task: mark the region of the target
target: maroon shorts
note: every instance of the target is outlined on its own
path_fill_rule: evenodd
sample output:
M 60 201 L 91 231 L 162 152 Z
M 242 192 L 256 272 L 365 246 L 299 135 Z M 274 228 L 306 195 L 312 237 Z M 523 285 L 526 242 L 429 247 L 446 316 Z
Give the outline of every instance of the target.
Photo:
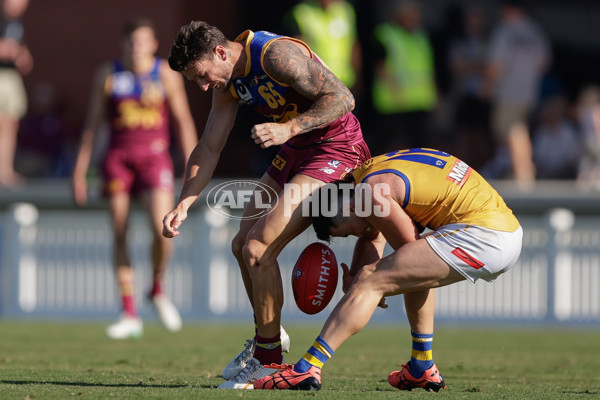
M 136 194 L 149 189 L 162 188 L 166 190 L 173 190 L 174 186 L 174 169 L 172 160 L 168 151 L 163 151 L 155 153 L 146 148 L 115 148 L 108 150 L 102 168 L 104 180 L 104 185 L 103 192 L 105 196 L 124 192 Z
M 371 157 L 370 152 L 360 133 L 351 139 L 346 135 L 335 136 L 333 140 L 315 144 L 309 147 L 295 148 L 285 144 L 281 146 L 281 149 L 272 162 L 267 171 L 268 175 L 272 178 L 282 187 L 296 175 L 300 174 L 312 177 L 326 183 L 342 179 L 345 175 Z

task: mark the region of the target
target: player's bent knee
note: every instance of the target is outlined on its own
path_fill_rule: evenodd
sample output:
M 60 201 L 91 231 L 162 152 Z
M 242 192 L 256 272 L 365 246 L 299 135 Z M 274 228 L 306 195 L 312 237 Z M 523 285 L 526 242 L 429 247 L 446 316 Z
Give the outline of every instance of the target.
M 265 265 L 270 265 L 269 260 L 265 258 L 266 251 L 268 246 L 258 240 L 248 239 L 244 245 L 242 249 L 243 257 L 246 264 L 249 268 L 254 267 L 259 267 Z
M 353 282 L 352 286 L 353 286 L 362 290 L 368 290 L 373 285 L 373 281 L 374 267 L 367 265 L 360 270 L 356 276 Z
M 355 278 L 352 286 L 361 291 L 378 292 L 384 293 L 395 290 L 397 286 L 395 280 L 395 278 L 377 269 L 375 264 L 365 266 L 361 269 Z
M 357 283 L 366 283 L 372 276 L 375 271 L 375 265 L 371 264 L 372 265 L 366 265 L 362 268 L 360 269 L 355 278 L 354 282 Z
M 239 232 L 233 239 L 231 243 L 232 252 L 237 259 L 241 259 L 243 256 L 243 249 L 245 242 L 245 237 L 242 237 Z

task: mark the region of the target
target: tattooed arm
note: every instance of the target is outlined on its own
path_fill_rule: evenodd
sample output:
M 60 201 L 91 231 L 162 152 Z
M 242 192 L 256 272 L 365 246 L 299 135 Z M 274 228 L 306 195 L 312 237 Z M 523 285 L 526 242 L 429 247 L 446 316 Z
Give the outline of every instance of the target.
M 310 58 L 306 49 L 299 43 L 284 39 L 276 41 L 268 47 L 263 59 L 263 65 L 266 72 L 277 81 L 288 84 L 300 94 L 314 102 L 307 111 L 284 123 L 270 123 L 255 125 L 252 130 L 252 138 L 264 148 L 284 143 L 292 137 L 327 125 L 354 109 L 354 98 L 349 89 L 341 83 L 337 77 L 322 64 Z

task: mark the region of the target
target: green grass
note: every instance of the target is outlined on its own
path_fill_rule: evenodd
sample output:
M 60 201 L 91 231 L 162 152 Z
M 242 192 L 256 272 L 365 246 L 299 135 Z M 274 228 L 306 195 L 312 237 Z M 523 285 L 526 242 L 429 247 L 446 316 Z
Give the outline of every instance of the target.
M 419 399 L 600 399 L 600 330 L 596 329 L 459 327 L 438 326 L 433 355 L 449 387 L 435 394 L 419 390 L 400 392 L 387 384 L 387 373 L 407 361 L 410 354 L 410 339 L 408 326 L 370 326 L 343 345 L 323 370 L 323 390 L 316 392 L 226 391 L 215 389 L 222 381 L 221 370 L 240 349 L 252 330 L 248 325 L 188 324 L 177 334 L 168 334 L 159 326 L 148 322 L 143 339 L 127 341 L 112 341 L 104 336 L 104 325 L 96 323 L 62 323 L 10 321 L 0 321 L 0 399 L 126 399 L 229 399 L 233 398 L 280 399 L 381 399 L 396 398 Z M 289 362 L 296 362 L 318 334 L 319 326 L 287 325 L 292 338 L 292 351 L 287 357 Z

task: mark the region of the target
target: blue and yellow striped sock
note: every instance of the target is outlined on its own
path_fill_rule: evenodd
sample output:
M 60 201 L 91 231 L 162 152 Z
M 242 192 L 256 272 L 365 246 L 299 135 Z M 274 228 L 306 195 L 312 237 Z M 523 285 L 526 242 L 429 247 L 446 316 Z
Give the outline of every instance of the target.
M 412 352 L 410 362 L 410 373 L 416 378 L 420 378 L 426 370 L 430 368 L 434 364 L 432 354 L 433 334 L 424 334 L 416 333 L 411 331 L 412 341 Z
M 313 366 L 320 368 L 333 356 L 334 352 L 327 343 L 322 337 L 318 336 L 312 346 L 302 358 L 296 363 L 294 367 L 294 371 L 300 373 L 306 372 Z

